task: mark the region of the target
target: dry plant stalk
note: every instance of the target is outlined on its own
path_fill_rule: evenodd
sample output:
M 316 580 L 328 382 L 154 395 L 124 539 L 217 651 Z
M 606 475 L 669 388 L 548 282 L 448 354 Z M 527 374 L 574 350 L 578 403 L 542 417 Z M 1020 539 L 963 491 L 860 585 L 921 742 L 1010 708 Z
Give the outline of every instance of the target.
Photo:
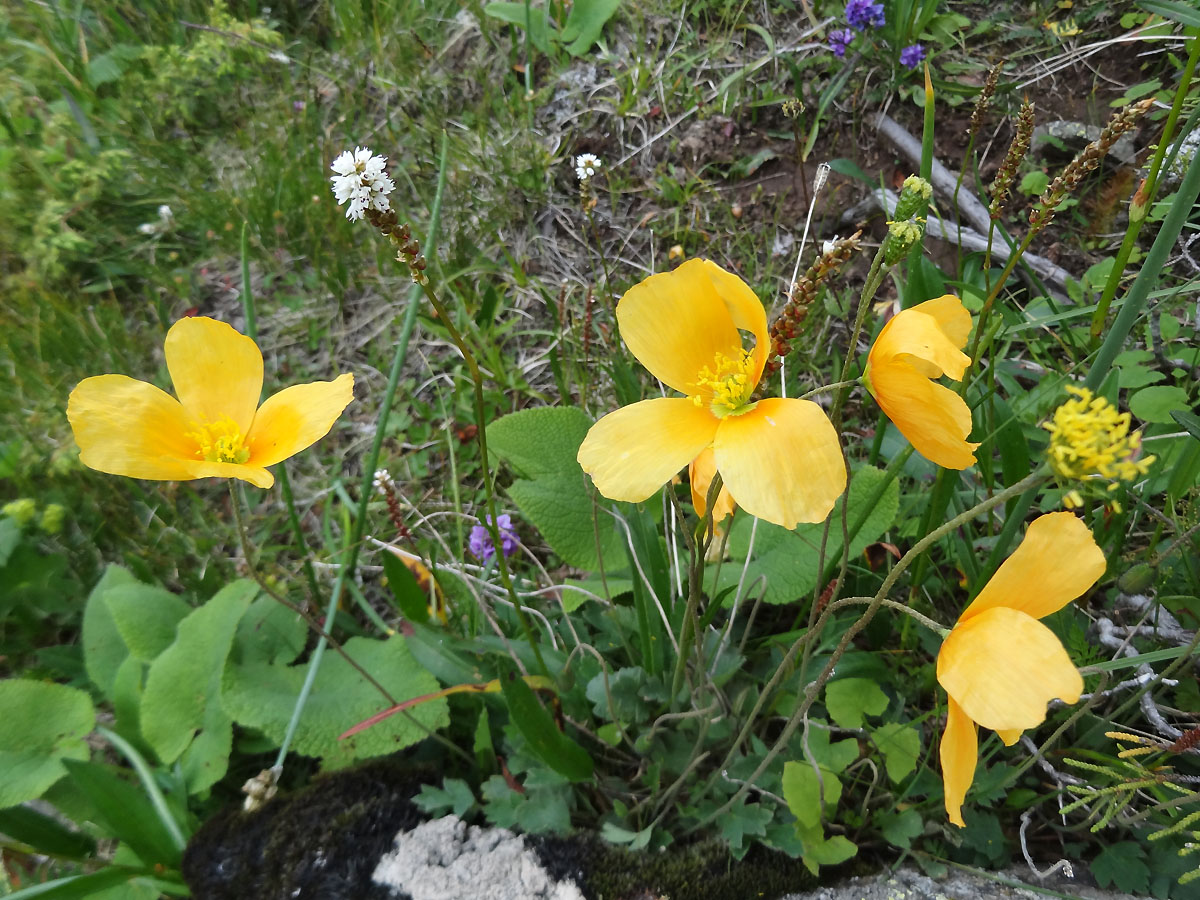
M 1017 169 L 1029 150 L 1034 126 L 1034 104 L 1025 100 L 1017 116 L 1014 137 L 1003 162 L 997 172 L 991 187 L 990 217 L 995 221 L 1001 218 L 1007 206 L 1011 188 Z
M 809 308 L 816 298 L 821 285 L 842 267 L 860 247 L 861 230 L 848 237 L 834 242 L 832 247 L 821 254 L 799 279 L 792 285 L 782 310 L 770 327 L 771 352 L 764 369 L 764 378 L 774 373 L 779 367 L 779 361 L 791 351 L 791 342 L 802 328 L 807 316 Z

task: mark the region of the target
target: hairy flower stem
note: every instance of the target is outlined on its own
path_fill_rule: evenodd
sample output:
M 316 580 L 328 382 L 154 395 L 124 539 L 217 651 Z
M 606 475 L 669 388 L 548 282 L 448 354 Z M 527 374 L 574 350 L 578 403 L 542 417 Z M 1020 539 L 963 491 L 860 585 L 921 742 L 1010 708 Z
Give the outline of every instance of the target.
M 353 574 L 366 525 L 368 503 L 373 493 L 373 482 L 400 376 L 407 358 L 408 345 L 415 322 L 419 295 L 414 287 L 403 321 L 376 426 L 375 435 L 364 469 L 356 513 L 343 548 L 342 564 L 338 569 L 325 617 L 326 624 L 333 622 L 345 583 Z M 327 641 L 322 634 L 310 657 L 304 682 L 298 695 L 274 766 L 282 767 L 317 674 Z M 436 244 L 448 162 L 448 134 L 443 130 L 440 152 L 438 180 L 429 220 L 427 243 L 431 247 Z
M 1048 474 L 1039 470 L 943 524 L 916 543 L 895 565 L 860 617 L 848 628 L 817 678 L 805 686 L 803 699 L 799 702 L 780 735 L 743 786 L 722 806 L 693 825 L 688 832 L 694 832 L 726 813 L 736 805 L 784 748 L 813 705 L 852 641 L 870 622 L 881 607 L 900 576 L 937 541 L 979 515 L 1048 480 Z M 750 714 L 717 771 L 691 801 L 692 805 L 709 790 L 722 771 L 731 764 L 736 753 L 751 731 L 756 718 L 773 690 L 791 670 L 791 665 L 802 648 L 807 647 L 822 630 L 834 612 L 836 603 L 829 603 L 815 626 L 797 639 L 763 690 Z
M 705 514 L 698 524 L 694 539 L 683 529 L 685 538 L 691 554 L 688 578 L 688 599 L 680 632 L 679 651 L 672 679 L 671 704 L 673 710 L 682 687 L 689 657 L 689 644 L 694 638 L 696 642 L 698 668 L 703 669 L 701 635 L 698 627 L 697 612 L 702 590 L 707 551 L 714 535 L 713 511 L 723 483 L 719 472 L 712 477 L 706 497 Z
M 421 284 L 421 289 L 437 314 L 440 322 L 462 355 L 472 382 L 477 430 L 476 438 L 480 451 L 480 463 L 488 513 L 483 524 L 488 531 L 497 550 L 495 558 L 503 587 L 508 594 L 527 641 L 542 675 L 551 677 L 530 622 L 515 591 L 504 554 L 501 550 L 503 544 L 499 528 L 494 486 L 489 464 L 486 431 L 487 424 L 484 400 L 482 375 L 474 356 L 466 342 L 453 323 L 450 315 L 427 281 Z

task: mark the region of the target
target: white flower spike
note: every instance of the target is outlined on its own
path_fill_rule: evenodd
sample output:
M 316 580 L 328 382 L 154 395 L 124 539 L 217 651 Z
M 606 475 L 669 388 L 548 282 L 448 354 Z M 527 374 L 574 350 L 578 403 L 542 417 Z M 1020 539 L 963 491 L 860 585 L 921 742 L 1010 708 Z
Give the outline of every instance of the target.
M 387 212 L 391 209 L 388 195 L 395 189 L 395 184 L 386 173 L 384 167 L 387 158 L 380 155 L 373 155 L 370 149 L 365 147 L 356 147 L 354 151 L 344 151 L 333 162 L 330 167 L 336 174 L 331 177 L 332 189 L 339 206 L 348 201 L 346 216 L 351 222 L 361 219 L 366 210 L 373 209 L 379 212 Z
M 575 161 L 577 178 L 581 181 L 586 181 L 593 177 L 602 166 L 601 160 L 593 154 L 588 153 L 577 156 Z

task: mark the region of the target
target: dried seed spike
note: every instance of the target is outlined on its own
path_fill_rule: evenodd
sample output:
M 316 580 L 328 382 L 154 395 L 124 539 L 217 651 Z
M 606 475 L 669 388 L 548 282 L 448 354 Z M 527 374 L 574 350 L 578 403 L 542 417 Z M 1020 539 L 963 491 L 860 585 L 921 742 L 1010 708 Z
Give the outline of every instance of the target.
M 820 286 L 842 267 L 860 247 L 861 230 L 847 238 L 834 241 L 813 263 L 787 293 L 787 299 L 779 315 L 772 324 L 769 331 L 772 353 L 764 368 L 764 377 L 772 374 L 779 368 L 779 358 L 787 355 L 791 348 L 790 343 L 804 323 L 810 306 L 816 298 Z
M 997 172 L 990 191 L 992 197 L 989 212 L 993 220 L 1001 218 L 1007 205 L 1013 180 L 1020 163 L 1028 152 L 1031 141 L 1034 123 L 1034 104 L 1025 100 L 1017 116 L 1014 137 L 1003 162 Z
M 1113 115 L 1097 139 L 1089 144 L 1073 159 L 1053 182 L 1039 200 L 1039 204 L 1030 214 L 1031 229 L 1038 230 L 1044 228 L 1052 219 L 1058 207 L 1067 196 L 1077 190 L 1085 177 L 1097 168 L 1119 138 L 1134 128 L 1156 101 L 1150 97 L 1122 109 Z
M 990 70 L 973 110 L 968 130 L 968 136 L 973 137 L 977 136 L 982 125 L 983 116 L 990 105 L 991 99 L 995 92 L 1001 71 L 1006 59 L 1002 58 Z

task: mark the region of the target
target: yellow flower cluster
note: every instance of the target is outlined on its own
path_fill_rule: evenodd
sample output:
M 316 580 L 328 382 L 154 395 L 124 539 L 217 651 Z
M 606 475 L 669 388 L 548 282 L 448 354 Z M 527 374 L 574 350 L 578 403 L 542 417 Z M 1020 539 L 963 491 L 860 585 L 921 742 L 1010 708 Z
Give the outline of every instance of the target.
M 1076 397 L 1062 404 L 1055 412 L 1052 421 L 1042 425 L 1051 435 L 1048 457 L 1054 471 L 1063 478 L 1078 479 L 1097 477 L 1111 481 L 1129 481 L 1145 474 L 1155 457 L 1138 458 L 1141 451 L 1141 436 L 1139 432 L 1130 433 L 1131 418 L 1129 413 L 1120 413 L 1104 397 L 1094 397 L 1090 389 L 1069 385 L 1065 390 Z

